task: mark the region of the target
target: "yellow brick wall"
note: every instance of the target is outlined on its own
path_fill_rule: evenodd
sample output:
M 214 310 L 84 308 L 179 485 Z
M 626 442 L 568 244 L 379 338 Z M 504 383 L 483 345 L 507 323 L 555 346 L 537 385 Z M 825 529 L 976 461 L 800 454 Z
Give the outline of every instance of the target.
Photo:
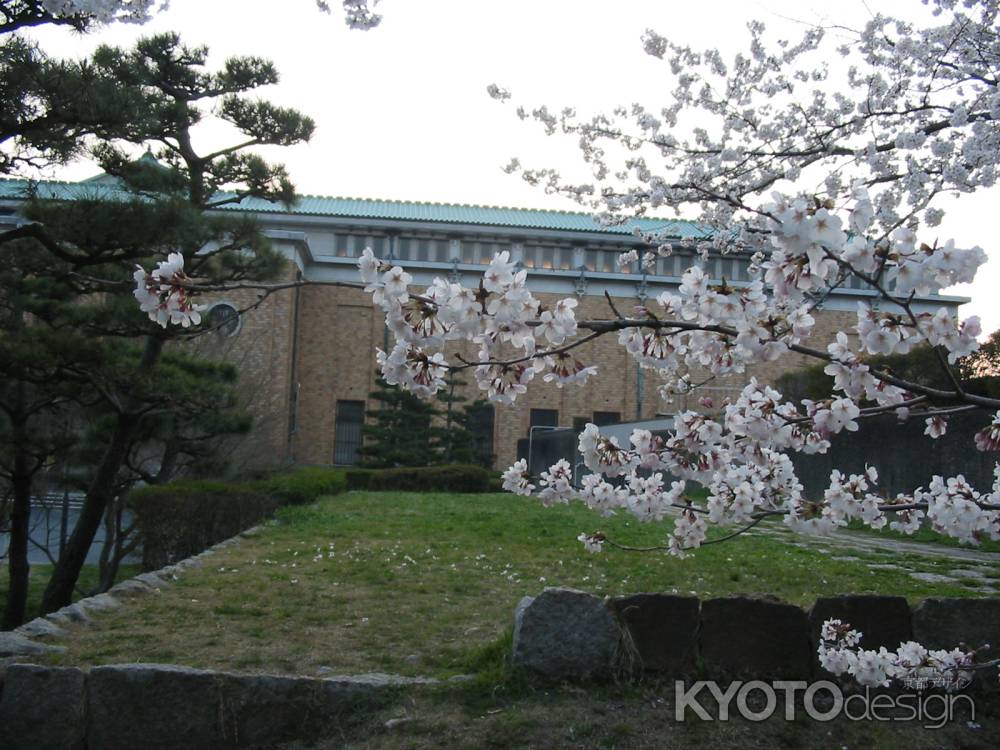
M 382 312 L 373 308 L 369 296 L 360 291 L 326 286 L 308 286 L 299 291 L 299 329 L 294 380 L 299 383 L 296 433 L 289 438 L 287 431 L 290 388 L 292 384 L 291 337 L 294 292 L 280 293 L 246 316 L 239 337 L 247 351 L 243 365 L 248 379 L 258 377 L 257 370 L 265 370 L 268 385 L 259 409 L 263 418 L 252 442 L 255 449 L 247 454 L 262 463 L 330 464 L 333 460 L 337 400 L 367 401 L 376 376 L 375 349 L 385 344 Z M 496 406 L 494 449 L 499 469 L 508 466 L 515 458 L 517 440 L 527 436 L 531 408 L 558 409 L 560 426 L 571 426 L 574 417 L 592 418 L 594 411 L 619 412 L 623 420 L 648 419 L 659 413 L 695 407 L 696 397 L 678 397 L 669 405 L 660 401 L 656 374 L 646 371 L 642 405 L 637 411 L 636 364 L 617 343 L 617 335 L 607 335 L 580 347 L 575 354 L 585 365 L 596 364 L 600 372 L 584 386 L 569 386 L 561 389 L 538 378 L 513 407 Z M 744 375 L 714 381 L 712 385 L 738 390 L 752 376 L 770 384 L 783 372 L 809 364 L 806 356 L 790 354 L 775 362 L 756 366 Z M 848 312 L 820 312 L 814 343 L 822 349 L 840 327 L 851 327 L 856 317 Z M 581 299 L 577 319 L 610 317 L 607 302 L 598 295 Z M 480 395 L 469 372 L 463 394 L 470 400 Z M 630 312 L 637 299 L 615 299 L 616 306 L 624 313 Z M 467 343 L 456 348 L 468 359 L 475 359 L 474 349 Z M 559 295 L 538 294 L 542 302 L 553 302 Z
M 285 465 L 291 462 L 287 442 L 295 291 L 281 291 L 269 296 L 253 309 L 241 315 L 240 328 L 234 336 L 227 337 L 217 332 L 209 332 L 193 340 L 191 345 L 197 353 L 225 360 L 235 365 L 239 373 L 239 396 L 243 405 L 254 418 L 253 432 L 235 442 L 230 461 L 236 471 Z M 259 293 L 251 290 L 235 290 L 219 296 L 206 296 L 202 303 L 227 302 L 241 311 L 259 302 Z M 295 279 L 296 267 L 289 262 L 277 282 Z

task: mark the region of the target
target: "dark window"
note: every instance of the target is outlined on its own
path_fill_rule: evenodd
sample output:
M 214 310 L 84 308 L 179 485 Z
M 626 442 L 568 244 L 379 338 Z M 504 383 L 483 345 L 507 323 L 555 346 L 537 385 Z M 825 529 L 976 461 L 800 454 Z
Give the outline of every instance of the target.
M 362 443 L 362 428 L 364 420 L 364 402 L 339 400 L 337 404 L 335 427 L 334 465 L 354 465 L 358 463 L 359 457 L 358 451 Z
M 482 404 L 468 407 L 469 422 L 468 426 L 474 437 L 477 462 L 485 466 L 492 466 L 494 458 L 494 445 L 493 441 L 495 410 L 493 404 Z
M 578 416 L 573 418 L 573 423 L 572 421 L 573 429 L 577 432 L 582 432 L 590 421 L 589 417 L 582 417 Z
M 416 241 L 409 238 L 397 238 L 395 245 L 395 254 L 394 259 L 399 260 L 412 260 L 411 254 L 416 245 Z
M 619 423 L 621 420 L 620 412 L 602 411 L 595 411 L 593 421 L 595 425 L 600 426 L 615 424 Z
M 544 426 L 553 427 L 558 426 L 558 410 L 550 409 L 530 409 L 530 427 L 540 427 Z

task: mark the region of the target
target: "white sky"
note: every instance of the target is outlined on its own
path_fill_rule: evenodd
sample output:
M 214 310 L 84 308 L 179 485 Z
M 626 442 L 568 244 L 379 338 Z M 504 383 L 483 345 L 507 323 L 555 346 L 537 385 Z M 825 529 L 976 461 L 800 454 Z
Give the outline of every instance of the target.
M 140 36 L 167 30 L 179 31 L 187 44 L 208 44 L 217 63 L 229 55 L 254 54 L 274 60 L 283 82 L 261 93 L 273 101 L 297 108 L 315 119 L 318 130 L 311 143 L 266 154 L 285 163 L 301 193 L 578 210 L 575 205 L 531 187 L 500 169 L 515 155 L 526 165 L 559 167 L 569 171 L 580 162 L 570 138 L 546 138 L 535 124 L 518 121 L 511 108 L 489 99 L 485 87 L 493 81 L 511 90 L 517 103 L 548 106 L 553 112 L 570 105 L 584 114 L 638 101 L 655 110 L 665 103 L 670 87 L 663 64 L 643 53 L 639 39 L 646 27 L 697 47 L 719 47 L 727 58 L 746 47 L 746 21 L 759 18 L 776 34 L 797 36 L 800 21 L 860 26 L 871 9 L 924 18 L 927 10 L 913 0 L 843 0 L 832 15 L 831 4 L 807 0 L 697 0 L 383 0 L 378 7 L 385 17 L 381 26 L 365 33 L 347 29 L 335 0 L 333 15 L 320 14 L 311 0 L 171 0 L 170 9 L 143 27 L 116 25 L 83 37 L 51 26 L 33 32 L 48 51 L 65 56 L 84 56 L 100 43 L 127 45 Z M 1000 250 L 993 238 L 999 191 L 993 190 L 939 204 L 949 211 L 937 237 L 966 246 L 980 244 L 994 257 L 971 287 L 950 290 L 973 298 L 964 313 L 981 315 L 985 332 L 1000 328 Z M 46 175 L 74 181 L 97 173 L 95 165 L 81 162 Z M 204 133 L 209 142 L 232 143 L 220 129 Z

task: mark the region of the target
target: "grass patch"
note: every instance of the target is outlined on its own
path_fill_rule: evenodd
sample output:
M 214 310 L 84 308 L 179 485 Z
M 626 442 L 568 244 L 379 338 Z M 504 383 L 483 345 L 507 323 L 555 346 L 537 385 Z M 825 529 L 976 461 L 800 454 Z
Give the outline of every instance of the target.
M 314 750 L 402 750 L 544 748 L 659 750 L 663 748 L 730 750 L 829 750 L 833 748 L 870 748 L 874 750 L 940 750 L 947 747 L 968 750 L 993 750 L 1000 742 L 996 702 L 980 701 L 973 726 L 968 713 L 962 711 L 940 729 L 927 730 L 917 721 L 882 722 L 849 720 L 842 717 L 830 722 L 813 722 L 799 706 L 795 720 L 786 721 L 780 708 L 767 721 L 749 722 L 731 714 L 729 721 L 700 721 L 689 712 L 684 722 L 675 720 L 673 683 L 630 686 L 536 688 L 512 700 L 502 694 L 474 706 L 462 700 L 461 689 L 410 693 L 402 703 L 386 708 L 364 735 L 321 741 Z M 390 731 L 379 725 L 389 719 L 404 720 Z M 710 711 L 715 707 L 709 698 L 703 702 Z
M 28 598 L 26 612 L 26 621 L 35 618 L 39 614 L 42 595 L 50 577 L 54 566 L 47 564 L 32 564 L 30 569 Z M 81 570 L 81 575 L 73 594 L 74 601 L 88 595 L 97 584 L 100 576 L 97 565 L 86 565 Z M 9 570 L 4 566 L 0 571 L 0 612 L 6 600 L 9 580 Z M 139 564 L 125 564 L 120 566 L 117 580 L 123 580 L 134 576 L 141 572 Z
M 580 531 L 600 529 L 622 542 L 639 546 L 662 543 L 669 524 L 640 524 L 630 517 L 601 518 L 580 505 L 545 509 L 535 500 L 507 495 L 480 495 L 350 492 L 306 506 L 288 507 L 261 533 L 212 556 L 204 568 L 192 570 L 158 594 L 135 599 L 125 608 L 102 615 L 96 627 L 75 629 L 65 654 L 47 657 L 57 663 L 87 664 L 156 661 L 241 671 L 315 674 L 322 666 L 339 673 L 378 671 L 442 676 L 474 671 L 491 685 L 516 683 L 502 673 L 513 609 L 521 596 L 538 594 L 544 586 L 571 586 L 603 596 L 658 590 L 709 597 L 741 592 L 774 594 L 790 602 L 808 605 L 820 594 L 859 592 L 903 594 L 915 599 L 933 595 L 974 596 L 965 586 L 915 582 L 904 570 L 870 570 L 857 562 L 830 560 L 830 554 L 764 536 L 746 536 L 701 550 L 681 561 L 664 553 L 587 555 L 575 538 Z

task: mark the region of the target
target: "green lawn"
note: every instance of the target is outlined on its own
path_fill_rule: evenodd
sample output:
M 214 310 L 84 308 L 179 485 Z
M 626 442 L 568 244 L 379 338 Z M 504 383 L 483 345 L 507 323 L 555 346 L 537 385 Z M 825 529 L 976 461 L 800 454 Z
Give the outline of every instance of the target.
M 578 505 L 545 509 L 536 500 L 506 495 L 470 495 L 351 492 L 305 506 L 286 508 L 265 531 L 213 556 L 210 565 L 189 572 L 157 594 L 134 599 L 127 607 L 101 616 L 96 627 L 75 629 L 66 654 L 50 658 L 61 663 L 165 662 L 243 671 L 315 674 L 323 666 L 340 673 L 379 671 L 443 676 L 467 670 L 484 653 L 491 653 L 510 626 L 514 607 L 520 597 L 539 593 L 546 586 L 570 586 L 606 596 L 653 590 L 711 597 L 739 592 L 769 593 L 806 606 L 820 594 L 855 592 L 899 593 L 911 597 L 973 595 L 966 587 L 918 582 L 901 570 L 869 570 L 855 561 L 836 561 L 828 551 L 797 547 L 772 538 L 746 536 L 702 549 L 682 561 L 661 553 L 585 552 L 575 538 L 579 532 L 600 529 L 625 544 L 644 545 L 660 543 L 669 527 L 665 524 L 641 525 L 626 515 L 605 519 Z
M 30 571 L 30 584 L 27 606 L 27 619 L 32 619 L 38 614 L 43 592 L 53 570 L 53 566 L 48 564 L 33 564 Z M 83 567 L 73 598 L 77 600 L 91 591 L 98 581 L 98 569 L 96 565 L 88 565 Z M 4 603 L 6 601 L 9 576 L 8 569 L 4 566 L 0 571 L 0 612 L 2 612 Z M 124 580 L 141 572 L 140 565 L 122 565 L 119 570 L 118 580 Z

